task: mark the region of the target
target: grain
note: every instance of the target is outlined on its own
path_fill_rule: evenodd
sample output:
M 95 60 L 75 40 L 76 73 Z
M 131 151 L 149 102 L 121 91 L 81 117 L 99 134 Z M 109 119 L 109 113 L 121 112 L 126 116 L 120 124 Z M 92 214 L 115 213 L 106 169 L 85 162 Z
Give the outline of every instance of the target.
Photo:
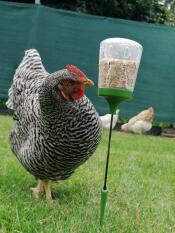
M 125 89 L 133 91 L 135 83 L 136 73 L 137 69 L 137 65 L 136 61 L 132 60 L 116 59 L 104 59 L 100 61 L 99 68 L 99 87 L 102 88 L 107 88 L 105 87 L 112 88 L 118 88 Z

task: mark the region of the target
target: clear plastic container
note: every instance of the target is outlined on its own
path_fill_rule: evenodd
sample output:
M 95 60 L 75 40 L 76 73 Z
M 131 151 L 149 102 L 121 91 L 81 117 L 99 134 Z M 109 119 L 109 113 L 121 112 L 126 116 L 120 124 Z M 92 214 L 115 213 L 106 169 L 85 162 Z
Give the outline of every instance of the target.
M 128 39 L 120 38 L 110 38 L 103 40 L 100 44 L 99 67 L 99 80 L 98 85 L 99 89 L 103 88 L 112 89 L 116 89 L 127 90 L 133 92 L 135 85 L 138 70 L 142 53 L 143 48 L 140 44 L 134 41 Z

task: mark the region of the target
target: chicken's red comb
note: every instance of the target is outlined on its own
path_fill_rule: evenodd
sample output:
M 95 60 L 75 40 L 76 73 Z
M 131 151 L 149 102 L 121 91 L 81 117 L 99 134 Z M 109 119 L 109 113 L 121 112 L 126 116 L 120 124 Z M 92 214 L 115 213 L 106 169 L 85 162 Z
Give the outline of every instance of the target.
M 77 74 L 79 77 L 86 77 L 86 75 L 80 70 L 75 66 L 71 65 L 66 65 L 66 69 L 70 72 Z

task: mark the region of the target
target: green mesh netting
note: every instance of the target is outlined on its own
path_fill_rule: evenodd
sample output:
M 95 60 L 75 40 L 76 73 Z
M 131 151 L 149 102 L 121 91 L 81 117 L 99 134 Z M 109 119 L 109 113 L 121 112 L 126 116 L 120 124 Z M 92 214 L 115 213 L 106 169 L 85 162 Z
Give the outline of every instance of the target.
M 8 89 L 11 85 L 14 72 L 24 54 L 24 50 L 31 48 L 35 48 L 39 50 L 45 67 L 50 72 L 63 68 L 67 63 L 76 65 L 81 69 L 95 82 L 96 86 L 87 90 L 87 95 L 91 100 L 100 114 L 104 114 L 108 112 L 108 106 L 106 101 L 102 97 L 98 97 L 97 93 L 98 71 L 99 44 L 101 40 L 111 37 L 122 37 L 132 39 L 142 44 L 144 48 L 133 100 L 122 104 L 120 108 L 122 117 L 129 117 L 150 106 L 155 109 L 155 116 L 156 120 L 170 123 L 175 122 L 175 32 L 175 28 L 123 20 L 79 14 L 67 11 L 53 9 L 43 6 L 0 2 L 0 98 L 7 98 Z

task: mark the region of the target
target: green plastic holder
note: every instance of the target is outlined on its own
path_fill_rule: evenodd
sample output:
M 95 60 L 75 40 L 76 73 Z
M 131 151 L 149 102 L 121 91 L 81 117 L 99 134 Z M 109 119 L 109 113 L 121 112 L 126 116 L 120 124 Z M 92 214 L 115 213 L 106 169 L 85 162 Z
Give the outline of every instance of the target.
M 111 114 L 116 114 L 116 111 L 120 103 L 126 100 L 132 99 L 133 94 L 132 91 L 116 88 L 98 88 L 98 95 L 101 96 L 105 97 L 109 105 L 109 110 Z
M 108 189 L 104 190 L 104 188 L 102 188 L 101 191 L 101 195 L 100 210 L 100 225 L 102 225 L 104 217 L 104 216 L 106 205 L 108 193 Z

